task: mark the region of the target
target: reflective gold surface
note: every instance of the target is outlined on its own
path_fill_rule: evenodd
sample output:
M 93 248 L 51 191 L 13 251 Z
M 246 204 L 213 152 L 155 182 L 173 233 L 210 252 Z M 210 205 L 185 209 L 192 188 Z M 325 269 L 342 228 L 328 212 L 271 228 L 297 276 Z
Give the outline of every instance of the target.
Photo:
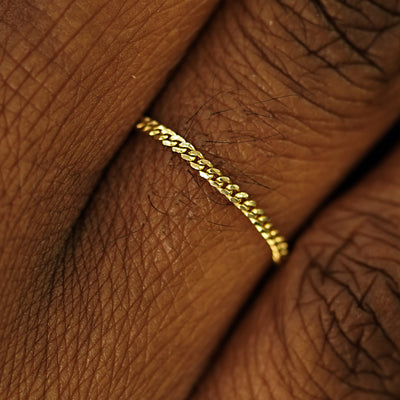
M 201 152 L 197 151 L 193 145 L 189 143 L 181 136 L 154 120 L 148 117 L 143 117 L 136 126 L 136 129 L 147 134 L 160 141 L 164 146 L 169 147 L 175 152 L 179 154 L 183 160 L 187 161 L 191 168 L 199 172 L 199 175 L 226 197 L 246 216 L 255 227 L 270 247 L 272 254 L 272 258 L 275 263 L 279 263 L 283 257 L 288 254 L 288 245 L 284 238 L 273 226 L 269 218 L 265 214 L 264 210 L 258 208 L 256 202 L 250 199 L 249 194 L 240 190 L 238 185 L 232 183 L 229 177 L 223 175 L 219 169 L 214 168 L 212 163 L 203 156 Z

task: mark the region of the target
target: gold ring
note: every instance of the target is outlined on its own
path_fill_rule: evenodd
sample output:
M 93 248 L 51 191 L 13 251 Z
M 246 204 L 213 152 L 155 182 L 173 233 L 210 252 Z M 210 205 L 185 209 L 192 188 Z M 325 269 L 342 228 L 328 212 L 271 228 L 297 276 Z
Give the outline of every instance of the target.
M 275 263 L 280 263 L 283 257 L 288 255 L 288 245 L 285 239 L 273 226 L 269 218 L 265 214 L 264 209 L 258 208 L 255 201 L 250 199 L 249 194 L 241 190 L 237 184 L 233 184 L 230 178 L 224 175 L 191 144 L 182 137 L 158 122 L 148 117 L 143 117 L 136 125 L 136 130 L 146 133 L 155 139 L 160 141 L 165 146 L 171 148 L 172 151 L 179 154 L 181 158 L 189 163 L 190 167 L 197 171 L 202 178 L 208 181 L 209 184 L 215 188 L 231 202 L 248 218 L 270 247 L 272 254 L 272 258 Z

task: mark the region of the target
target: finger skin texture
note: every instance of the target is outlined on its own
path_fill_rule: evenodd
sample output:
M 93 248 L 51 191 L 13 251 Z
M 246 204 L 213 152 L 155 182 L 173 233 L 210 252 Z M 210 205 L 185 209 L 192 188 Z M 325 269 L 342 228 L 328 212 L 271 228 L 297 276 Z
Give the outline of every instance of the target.
M 183 161 L 144 135 L 131 138 L 110 165 L 69 240 L 53 274 L 39 280 L 31 300 L 23 305 L 27 311 L 15 324 L 15 334 L 5 355 L 8 398 L 16 397 L 19 391 L 34 398 L 52 397 L 110 399 L 183 399 L 187 395 L 237 310 L 269 262 L 270 254 L 263 240 L 245 218 L 216 193 L 191 175 Z M 396 117 L 399 104 L 398 65 L 399 55 L 386 44 L 398 46 L 397 17 L 367 1 L 368 8 L 361 13 L 332 2 L 326 7 L 333 16 L 330 20 L 321 9 L 321 3 L 297 2 L 294 10 L 284 2 L 233 1 L 224 4 L 153 109 L 152 115 L 183 135 L 254 198 L 285 234 L 290 235 L 354 163 Z M 345 27 L 351 43 L 340 33 Z M 354 43 L 364 48 L 364 54 L 354 47 Z M 27 338 L 20 332 L 31 332 Z
M 70 232 L 72 225 L 81 212 L 103 169 L 124 139 L 135 121 L 148 105 L 214 6 L 215 1 L 129 1 L 116 2 L 102 1 L 6 1 L 0 3 L 1 70 L 0 101 L 0 156 L 1 168 L 0 191 L 0 270 L 8 289 L 0 283 L 1 292 L 14 291 L 13 279 L 19 287 L 21 276 L 40 265 L 40 269 L 56 257 Z M 8 301 L 13 302 L 12 295 L 5 295 Z
M 289 262 L 265 287 L 262 295 L 225 349 L 217 365 L 202 384 L 193 399 L 199 400 L 214 399 L 322 399 L 375 400 L 398 399 L 400 395 L 400 316 L 400 148 L 393 156 L 355 189 L 334 204 L 321 215 L 298 243 Z

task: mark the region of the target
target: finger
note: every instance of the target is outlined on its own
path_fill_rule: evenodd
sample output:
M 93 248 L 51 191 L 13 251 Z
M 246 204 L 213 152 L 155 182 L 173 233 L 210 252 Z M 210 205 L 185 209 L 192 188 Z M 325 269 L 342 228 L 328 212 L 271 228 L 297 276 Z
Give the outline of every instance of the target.
M 38 336 L 43 335 L 51 346 L 41 341 L 19 345 L 23 348 L 34 348 L 47 360 L 33 386 L 47 385 L 52 390 L 75 391 L 84 397 L 89 391 L 94 397 L 125 395 L 130 398 L 165 398 L 172 392 L 177 399 L 184 398 L 235 313 L 269 261 L 268 249 L 249 222 L 188 172 L 187 165 L 147 137 L 139 136 L 128 143 L 108 171 L 70 242 L 60 268 L 50 279 L 43 275 L 38 282 L 51 282 L 50 289 L 44 292 L 40 315 L 47 323 L 40 326 L 30 322 Z M 373 63 L 351 48 L 338 31 L 310 6 L 282 12 L 282 2 L 265 5 L 258 16 L 259 2 L 227 2 L 191 54 L 154 111 L 154 115 L 186 137 L 256 200 L 285 234 L 293 232 L 348 169 L 379 136 L 398 113 L 396 54 L 384 47 L 388 37 L 395 46 L 397 28 L 385 29 L 380 19 L 371 25 L 371 21 L 386 11 L 366 10 L 369 26 L 356 39 L 350 25 L 359 25 L 358 15 L 344 7 L 342 14 L 330 5 L 330 13 L 338 15 L 358 42 L 364 41 L 365 51 Z M 333 43 L 329 50 L 321 49 L 323 59 L 315 55 L 314 39 Z M 29 321 L 29 316 L 16 322 L 18 332 L 23 332 Z M 30 363 L 15 366 L 13 376 L 18 378 Z M 305 40 L 310 52 L 292 35 L 293 31 Z M 185 128 L 184 117 L 194 116 L 192 122 Z M 22 341 L 18 336 L 8 348 L 13 348 Z M 370 31 L 375 31 L 376 41 L 369 42 Z M 260 45 L 270 57 L 260 56 Z M 45 377 L 51 373 L 54 378 L 51 382 Z M 288 33 L 284 27 L 294 27 Z
M 126 136 L 133 123 L 147 106 L 164 81 L 167 74 L 177 62 L 216 2 L 212 0 L 198 1 L 167 1 L 139 2 L 127 1 L 117 4 L 106 1 L 67 1 L 59 0 L 49 5 L 6 1 L 0 5 L 1 53 L 1 83 L 0 156 L 2 172 L 0 183 L 1 274 L 7 273 L 7 282 L 14 272 L 26 273 L 27 263 L 32 267 L 33 254 L 42 265 L 57 254 L 70 229 L 72 223 L 78 217 L 102 170 Z
M 217 364 L 193 398 L 197 400 L 216 399 L 310 399 L 323 398 L 379 400 L 400 398 L 400 325 L 398 316 L 400 308 L 400 148 L 369 177 L 321 214 L 312 226 L 299 241 L 288 264 L 265 287 L 262 294 L 228 344 Z

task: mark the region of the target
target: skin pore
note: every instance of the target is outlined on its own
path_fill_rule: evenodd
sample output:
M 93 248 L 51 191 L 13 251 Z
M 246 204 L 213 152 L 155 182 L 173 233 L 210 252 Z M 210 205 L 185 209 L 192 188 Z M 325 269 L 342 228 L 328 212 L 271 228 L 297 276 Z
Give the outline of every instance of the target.
M 317 216 L 315 224 L 297 240 L 290 261 L 271 278 L 252 310 L 196 390 L 192 389 L 234 317 L 270 263 L 270 253 L 252 226 L 227 202 L 190 173 L 183 162 L 146 136 L 128 132 L 152 100 L 150 114 L 189 140 L 255 198 L 285 235 L 291 237 L 398 116 L 399 102 L 399 30 L 400 2 L 368 1 L 227 1 L 220 4 L 182 60 L 183 54 L 216 4 L 212 1 L 123 2 L 120 9 L 106 2 L 59 1 L 46 8 L 33 2 L 3 3 L 1 28 L 6 38 L 2 55 L 2 122 L 1 239 L 0 398 L 185 399 L 191 391 L 195 399 L 268 399 L 363 398 L 396 398 L 400 391 L 396 378 L 400 372 L 396 319 L 398 304 L 399 223 L 397 152 L 365 182 Z M 181 60 L 180 66 L 165 85 L 169 71 Z

